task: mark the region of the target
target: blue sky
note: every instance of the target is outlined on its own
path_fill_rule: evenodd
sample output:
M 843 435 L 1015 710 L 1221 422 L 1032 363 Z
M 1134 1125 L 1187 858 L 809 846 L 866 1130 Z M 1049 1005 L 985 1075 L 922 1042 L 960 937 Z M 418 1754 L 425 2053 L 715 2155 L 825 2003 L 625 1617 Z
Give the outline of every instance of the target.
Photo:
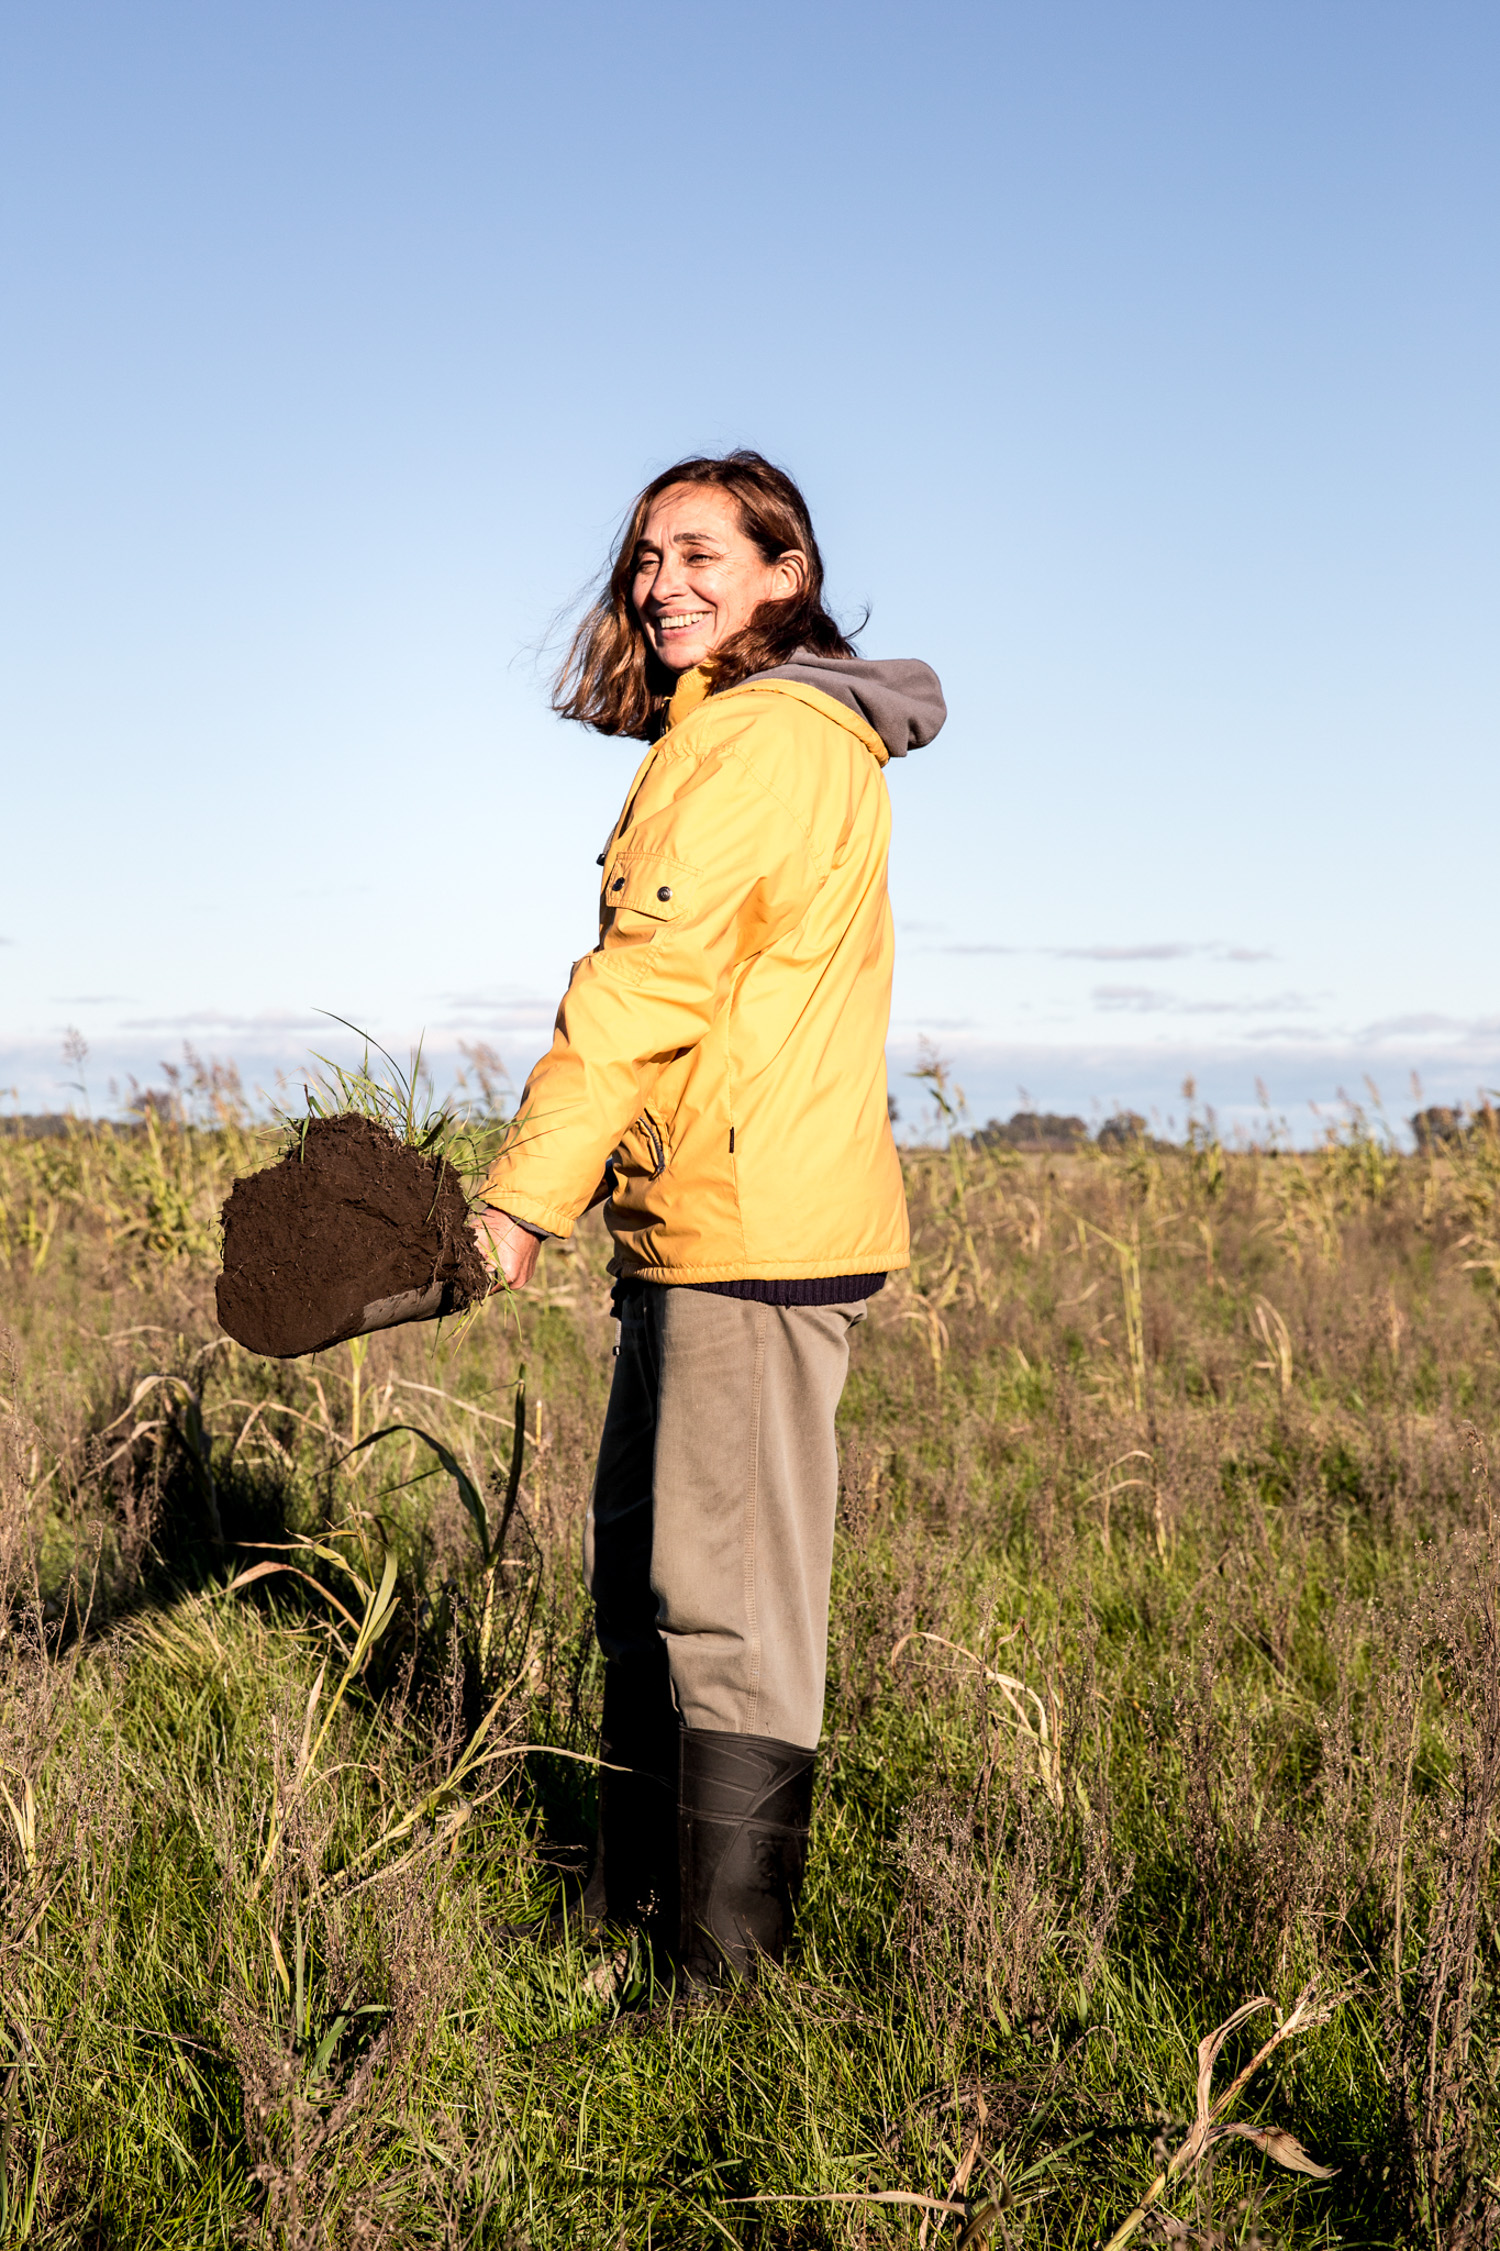
M 871 613 L 864 653 L 923 655 L 942 673 L 952 717 L 939 741 L 895 770 L 896 1088 L 925 1036 L 950 1057 L 979 1117 L 1038 1105 L 1179 1111 L 1185 1072 L 1230 1120 L 1254 1118 L 1258 1079 L 1295 1126 L 1368 1072 L 1398 1114 L 1416 1069 L 1430 1100 L 1500 1083 L 1500 984 L 1491 929 L 1497 781 L 1497 473 L 1500 18 L 1492 6 L 1362 0 L 1033 0 L 1031 5 L 510 5 L 491 0 L 12 2 L 0 22 L 4 852 L 0 873 L 0 1085 L 31 1109 L 66 1102 L 65 1030 L 82 1032 L 91 1100 L 192 1044 L 264 1081 L 335 1038 L 316 1009 L 357 1019 L 399 1052 L 422 1029 L 441 1069 L 463 1040 L 495 1044 L 518 1079 L 541 1046 L 571 960 L 590 944 L 598 852 L 633 758 L 549 717 L 544 646 L 641 481 L 682 452 L 751 442 L 793 468 L 812 499 L 837 606 Z

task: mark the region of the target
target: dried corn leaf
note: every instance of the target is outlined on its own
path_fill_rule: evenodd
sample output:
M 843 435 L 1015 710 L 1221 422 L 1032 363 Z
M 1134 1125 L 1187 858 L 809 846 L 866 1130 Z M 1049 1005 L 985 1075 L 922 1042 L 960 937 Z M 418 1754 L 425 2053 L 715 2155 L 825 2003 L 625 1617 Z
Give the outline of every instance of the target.
M 1296 2137 L 1287 2130 L 1271 2127 L 1259 2128 L 1243 2123 L 1231 2123 L 1220 2128 L 1214 2138 L 1232 2135 L 1247 2141 L 1284 2168 L 1317 2179 L 1331 2179 L 1338 2169 L 1321 2166 L 1311 2158 Z

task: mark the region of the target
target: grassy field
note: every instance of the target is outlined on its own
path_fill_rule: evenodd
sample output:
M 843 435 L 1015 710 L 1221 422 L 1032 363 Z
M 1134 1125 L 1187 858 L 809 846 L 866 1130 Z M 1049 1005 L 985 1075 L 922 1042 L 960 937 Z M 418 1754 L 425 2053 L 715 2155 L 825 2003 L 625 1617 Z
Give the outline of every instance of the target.
M 1315 1154 L 1137 1147 L 1048 1158 L 959 1144 L 907 1156 L 917 1263 L 874 1302 L 842 1412 L 843 1485 L 828 1719 L 801 1944 L 785 1972 L 723 2005 L 663 2001 L 627 1955 L 537 1953 L 507 1931 L 586 1849 L 599 1674 L 577 1576 L 581 1519 L 611 1361 L 601 1233 L 545 1255 L 540 1289 L 453 1334 L 406 1330 L 293 1365 L 256 1361 L 217 1334 L 212 1312 L 216 1210 L 232 1175 L 270 1152 L 227 1105 L 216 1123 L 0 1142 L 0 2242 L 51 2245 L 749 2246 L 1140 2243 L 1485 2244 L 1500 2212 L 1500 1902 L 1492 1846 L 1500 1792 L 1500 1630 L 1489 1461 L 1500 1420 L 1500 1147 L 1491 1134 L 1401 1158 L 1355 1121 Z M 1227 2033 L 1199 2098 L 1200 2042 L 1256 2002 Z M 517 1385 L 524 1368 L 527 1447 L 515 1463 Z

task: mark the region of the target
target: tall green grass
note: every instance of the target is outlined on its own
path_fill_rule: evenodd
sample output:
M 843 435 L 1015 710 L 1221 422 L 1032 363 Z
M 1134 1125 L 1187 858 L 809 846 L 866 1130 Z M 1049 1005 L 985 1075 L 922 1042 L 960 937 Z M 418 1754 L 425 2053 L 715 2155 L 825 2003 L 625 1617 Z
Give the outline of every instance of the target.
M 592 1222 L 512 1314 L 457 1334 L 397 1330 L 304 1364 L 258 1362 L 216 1334 L 211 1317 L 214 1214 L 232 1173 L 277 1145 L 234 1116 L 0 1144 L 0 1546 L 7 1592 L 0 1683 L 0 2241 L 53 2245 L 601 2245 L 1103 2244 L 1115 2239 L 1366 2245 L 1484 2243 L 1500 2209 L 1495 1818 L 1500 1792 L 1500 1667 L 1493 1507 L 1500 1162 L 1485 1135 L 1402 1159 L 1358 1124 L 1310 1155 L 1134 1148 L 1041 1161 L 959 1142 L 907 1158 L 917 1257 L 873 1304 L 847 1393 L 828 1724 L 800 1946 L 784 1972 L 720 2004 L 673 2002 L 626 1947 L 541 1952 L 513 1934 L 587 1848 L 599 1677 L 576 1567 L 580 1520 L 610 1366 L 603 1241 Z M 1311 1986 L 1312 2000 L 1243 2085 L 1238 2078 Z M 1289 2135 L 1321 2174 L 1286 2169 Z

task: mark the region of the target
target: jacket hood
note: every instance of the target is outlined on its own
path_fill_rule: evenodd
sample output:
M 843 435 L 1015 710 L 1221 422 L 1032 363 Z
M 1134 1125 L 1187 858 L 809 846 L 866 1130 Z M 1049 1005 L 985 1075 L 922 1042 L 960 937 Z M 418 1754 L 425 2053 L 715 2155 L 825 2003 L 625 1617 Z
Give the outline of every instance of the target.
M 875 660 L 827 657 L 800 650 L 786 663 L 752 676 L 738 685 L 747 686 L 763 680 L 783 680 L 810 686 L 850 709 L 879 735 L 891 757 L 904 757 L 910 749 L 927 745 L 938 733 L 946 720 L 946 707 L 938 677 L 928 665 L 915 659 Z

